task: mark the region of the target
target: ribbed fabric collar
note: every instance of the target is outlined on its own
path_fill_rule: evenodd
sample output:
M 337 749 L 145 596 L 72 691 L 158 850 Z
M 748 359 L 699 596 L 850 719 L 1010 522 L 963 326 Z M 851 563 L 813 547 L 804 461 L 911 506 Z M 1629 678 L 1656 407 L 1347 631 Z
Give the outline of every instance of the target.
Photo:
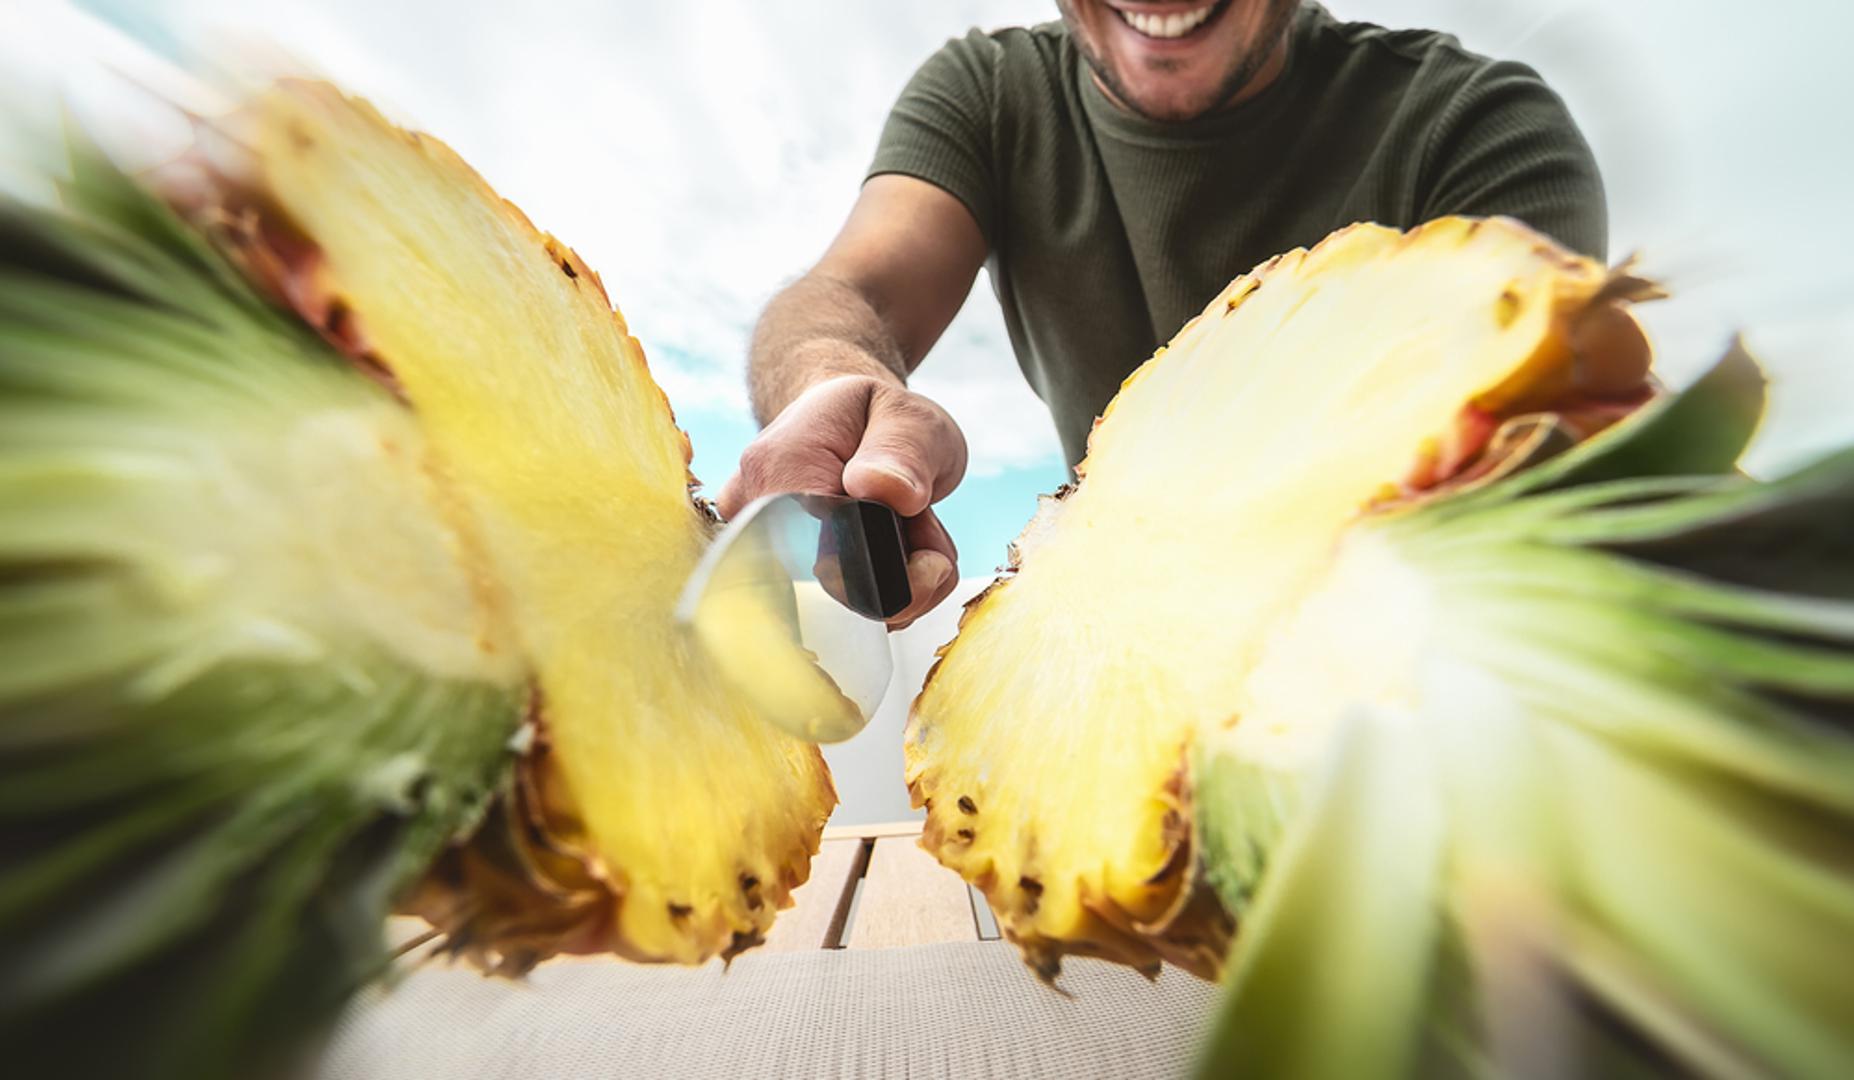
M 1184 121 L 1169 122 L 1153 120 L 1130 112 L 1110 99 L 1095 81 L 1092 70 L 1072 41 L 1067 44 L 1072 57 L 1073 77 L 1080 83 L 1078 91 L 1091 124 L 1097 131 L 1116 140 L 1158 147 L 1200 146 L 1225 140 L 1269 122 L 1294 95 L 1292 90 L 1301 66 L 1297 61 L 1311 43 L 1320 21 L 1330 18 L 1319 4 L 1308 1 L 1302 3 L 1291 28 L 1285 65 L 1275 80 L 1258 95 L 1238 105 Z

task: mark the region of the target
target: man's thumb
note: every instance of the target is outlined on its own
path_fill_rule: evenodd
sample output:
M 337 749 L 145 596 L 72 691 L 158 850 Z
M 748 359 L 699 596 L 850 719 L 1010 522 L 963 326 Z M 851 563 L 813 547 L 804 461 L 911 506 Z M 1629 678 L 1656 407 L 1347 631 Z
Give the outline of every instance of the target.
M 872 449 L 867 441 L 843 468 L 844 492 L 854 498 L 871 500 L 885 504 L 904 516 L 911 517 L 923 512 L 931 503 L 931 485 L 923 479 L 917 463 L 886 449 Z
M 949 489 L 957 480 L 956 470 L 948 467 L 952 458 L 964 456 L 946 444 L 949 424 L 936 415 L 913 409 L 873 409 L 856 453 L 844 465 L 843 484 L 845 492 L 852 497 L 882 502 L 906 517 L 918 515 L 929 507 L 942 486 Z

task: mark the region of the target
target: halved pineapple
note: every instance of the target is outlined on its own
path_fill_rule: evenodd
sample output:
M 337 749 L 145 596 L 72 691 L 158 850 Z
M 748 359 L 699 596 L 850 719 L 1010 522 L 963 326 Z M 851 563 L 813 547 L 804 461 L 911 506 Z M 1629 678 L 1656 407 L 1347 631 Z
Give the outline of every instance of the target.
M 714 528 L 713 516 L 690 498 L 689 445 L 598 278 L 570 249 L 536 230 L 440 142 L 392 127 L 371 108 L 323 84 L 286 81 L 260 101 L 252 118 L 259 190 L 314 247 L 304 297 L 387 373 L 408 402 L 444 470 L 459 538 L 480 549 L 475 571 L 506 616 L 535 676 L 539 752 L 528 758 L 525 807 L 556 859 L 532 858 L 536 890 L 504 904 L 465 889 L 446 906 L 427 891 L 421 910 L 464 940 L 511 951 L 524 962 L 557 949 L 689 962 L 755 943 L 807 870 L 835 794 L 816 748 L 782 735 L 727 689 L 668 616 Z M 551 903 L 574 913 L 542 916 Z
M 250 1076 L 282 1071 L 292 1050 L 387 962 L 380 924 L 394 903 L 430 917 L 456 952 L 508 973 L 562 951 L 691 963 L 751 946 L 804 877 L 835 795 L 819 752 L 756 716 L 672 623 L 672 604 L 716 525 L 690 489 L 688 444 L 593 273 L 499 198 L 447 149 L 319 83 L 282 83 L 240 115 L 230 152 L 137 180 L 76 139 L 60 208 L 0 196 L 0 942 L 0 1057 L 31 1075 Z M 84 1036 L 99 1014 L 118 1018 L 111 1040 Z
M 1495 471 L 1539 430 L 1588 432 L 1645 400 L 1648 347 L 1623 305 L 1648 290 L 1507 220 L 1444 219 L 1406 233 L 1360 224 L 1241 276 L 1126 382 L 1095 429 L 1077 488 L 1044 503 L 1015 546 L 1010 572 L 970 606 L 914 707 L 907 742 L 908 784 L 928 813 L 925 842 L 942 861 L 985 890 L 1005 930 L 1042 974 L 1053 976 L 1063 952 L 1107 956 L 1154 971 L 1162 957 L 1208 977 L 1220 970 L 1232 927 L 1228 912 L 1196 886 L 1189 751 L 1197 740 L 1230 724 L 1263 755 L 1290 759 L 1324 746 L 1320 732 L 1267 718 L 1268 685 L 1250 680 L 1286 616 L 1315 594 L 1344 528 L 1370 507 L 1417 499 Z M 1575 423 L 1548 425 L 1517 417 L 1562 412 Z M 1334 692 L 1373 673 L 1333 671 Z M 1380 634 L 1394 651 L 1395 628 L 1362 626 L 1349 632 Z
M 1046 978 L 1066 951 L 1104 955 L 1155 970 L 1161 957 L 1231 983 L 1200 1060 L 1201 1076 L 1842 1075 L 1854 1059 L 1854 1008 L 1842 985 L 1854 948 L 1854 576 L 1854 450 L 1764 483 L 1734 468 L 1763 411 L 1762 372 L 1738 346 L 1682 393 L 1648 400 L 1646 343 L 1624 304 L 1652 288 L 1568 255 L 1512 222 L 1444 220 L 1404 235 L 1358 226 L 1243 277 L 1124 386 L 1095 433 L 1080 488 L 1044 505 L 1019 543 L 1016 571 L 975 602 L 916 704 L 908 751 L 910 782 L 930 813 L 926 841 L 947 864 L 984 886 L 1007 933 Z

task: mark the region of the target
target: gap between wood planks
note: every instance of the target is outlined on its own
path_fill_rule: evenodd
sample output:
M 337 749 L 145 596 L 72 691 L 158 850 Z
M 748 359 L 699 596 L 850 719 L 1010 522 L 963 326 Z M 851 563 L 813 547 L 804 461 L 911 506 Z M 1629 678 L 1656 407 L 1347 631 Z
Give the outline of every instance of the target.
M 765 945 L 767 951 L 886 948 L 946 941 L 997 940 L 1000 936 L 996 921 L 981 894 L 942 867 L 918 846 L 920 822 L 828 828 L 809 880 L 794 895 L 794 907 L 780 915 Z

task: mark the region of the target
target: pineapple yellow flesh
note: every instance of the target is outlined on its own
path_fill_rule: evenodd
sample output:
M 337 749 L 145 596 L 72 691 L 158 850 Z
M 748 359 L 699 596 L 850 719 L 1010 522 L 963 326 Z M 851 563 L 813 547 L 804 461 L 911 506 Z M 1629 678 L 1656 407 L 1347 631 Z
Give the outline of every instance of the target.
M 320 84 L 286 82 L 263 99 L 256 112 L 257 186 L 318 249 L 309 290 L 326 301 L 406 397 L 456 494 L 462 534 L 481 549 L 474 567 L 535 673 L 538 720 L 548 752 L 535 758 L 537 800 L 551 841 L 581 855 L 587 875 L 611 892 L 565 948 L 692 962 L 757 938 L 805 872 L 835 795 L 817 749 L 776 731 L 715 673 L 669 618 L 680 589 L 713 532 L 713 520 L 691 499 L 687 444 L 633 339 L 594 275 L 568 249 L 538 232 L 441 143 L 393 128 L 369 107 Z
M 1146 966 L 1162 955 L 1208 974 L 1222 962 L 1218 931 L 1181 924 L 1191 878 L 1187 749 L 1203 735 L 1231 725 L 1262 754 L 1292 758 L 1321 743 L 1255 671 L 1273 651 L 1277 667 L 1318 663 L 1273 640 L 1296 618 L 1320 619 L 1339 538 L 1368 507 L 1404 493 L 1418 463 L 1437 457 L 1472 410 L 1497 420 L 1577 395 L 1595 371 L 1638 392 L 1647 352 L 1639 334 L 1608 334 L 1606 355 L 1590 356 L 1574 340 L 1593 314 L 1628 320 L 1604 295 L 1608 274 L 1512 222 L 1444 219 L 1409 233 L 1358 225 L 1242 276 L 1127 381 L 1093 434 L 1080 485 L 1064 498 L 1046 501 L 1015 547 L 1015 570 L 973 605 L 914 707 L 907 749 L 909 785 L 929 810 L 927 838 L 942 862 L 984 887 L 1006 930 L 1046 972 L 1062 951 L 1099 952 Z M 1402 644 L 1395 621 L 1341 628 L 1385 646 L 1381 662 L 1393 669 Z M 1333 696 L 1378 676 L 1359 670 L 1329 672 Z M 1382 555 L 1362 551 L 1359 575 L 1375 578 Z

